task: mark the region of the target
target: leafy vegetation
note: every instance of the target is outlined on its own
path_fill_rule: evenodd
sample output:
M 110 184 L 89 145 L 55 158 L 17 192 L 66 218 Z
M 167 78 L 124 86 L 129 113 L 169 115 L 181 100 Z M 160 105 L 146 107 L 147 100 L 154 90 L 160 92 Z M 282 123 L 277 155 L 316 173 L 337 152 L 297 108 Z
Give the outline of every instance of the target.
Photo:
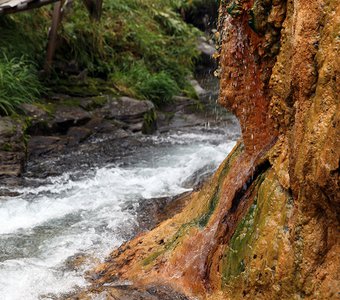
M 117 93 L 152 100 L 157 105 L 161 105 L 171 100 L 173 95 L 181 93 L 192 96 L 193 92 L 188 83 L 187 78 L 192 72 L 193 62 L 198 53 L 195 46 L 198 30 L 184 22 L 180 12 L 180 8 L 192 5 L 193 1 L 175 0 L 166 1 L 160 0 L 105 0 L 103 6 L 103 13 L 100 21 L 90 21 L 87 10 L 80 1 L 76 1 L 67 9 L 60 29 L 52 79 L 43 83 L 56 90 L 62 80 L 65 92 L 64 82 L 71 78 L 72 84 L 77 80 L 86 82 L 86 77 L 98 78 Z M 47 6 L 37 10 L 8 16 L 0 18 L 0 52 L 16 62 L 20 59 L 22 64 L 26 64 L 27 69 L 32 69 L 32 64 L 29 60 L 33 61 L 38 68 L 42 68 L 46 49 L 48 27 L 51 21 L 51 7 Z M 36 77 L 36 72 L 32 71 L 32 77 Z M 22 60 L 22 56 L 30 59 Z M 24 101 L 31 98 L 27 97 Z
M 5 56 L 0 58 L 0 114 L 4 114 L 8 115 L 12 113 L 23 103 L 27 103 L 32 102 L 37 99 L 37 98 L 44 89 L 38 78 L 36 69 L 33 63 L 32 63 L 23 57 L 10 59 Z

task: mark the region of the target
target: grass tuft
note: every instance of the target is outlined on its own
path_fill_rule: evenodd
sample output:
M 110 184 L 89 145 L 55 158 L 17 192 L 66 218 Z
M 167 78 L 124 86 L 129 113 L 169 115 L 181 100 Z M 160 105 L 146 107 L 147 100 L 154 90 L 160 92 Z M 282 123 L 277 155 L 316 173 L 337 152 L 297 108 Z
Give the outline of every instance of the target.
M 6 56 L 0 57 L 0 114 L 5 115 L 9 115 L 15 112 L 21 103 L 29 103 L 35 101 L 43 89 L 38 77 L 37 71 L 33 63 L 23 57 L 10 59 Z

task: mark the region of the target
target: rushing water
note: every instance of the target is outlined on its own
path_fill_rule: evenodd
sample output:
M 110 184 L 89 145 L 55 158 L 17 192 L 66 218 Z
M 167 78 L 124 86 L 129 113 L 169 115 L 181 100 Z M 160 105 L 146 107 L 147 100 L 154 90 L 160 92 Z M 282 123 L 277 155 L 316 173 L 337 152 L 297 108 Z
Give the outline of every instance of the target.
M 36 180 L 32 186 L 16 188 L 17 197 L 0 197 L 0 300 L 26 299 L 54 299 L 53 297 L 87 284 L 84 278 L 84 271 L 105 258 L 113 249 L 130 237 L 137 225 L 136 210 L 143 200 L 166 196 L 173 196 L 191 189 L 193 184 L 192 176 L 199 173 L 200 175 L 215 170 L 235 144 L 234 137 L 226 131 L 197 129 L 196 131 L 174 132 L 161 136 L 140 137 L 145 143 L 154 145 L 146 150 L 142 148 L 133 155 L 133 159 L 123 159 L 119 165 L 114 164 L 93 168 L 76 174 L 69 172 L 57 177 Z M 91 258 L 84 261 L 80 268 L 75 268 L 72 259 L 76 257 Z

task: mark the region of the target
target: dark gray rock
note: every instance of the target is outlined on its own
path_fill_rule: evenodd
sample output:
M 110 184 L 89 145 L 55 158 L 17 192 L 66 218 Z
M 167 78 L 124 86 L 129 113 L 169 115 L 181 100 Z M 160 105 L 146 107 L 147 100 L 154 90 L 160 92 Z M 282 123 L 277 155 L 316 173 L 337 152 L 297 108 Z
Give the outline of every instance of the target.
M 20 176 L 24 168 L 25 162 L 25 154 L 24 129 L 24 123 L 19 120 L 14 120 L 9 117 L 2 117 L 0 120 L 0 176 Z
M 47 119 L 49 115 L 48 112 L 41 108 L 36 105 L 25 103 L 20 105 L 20 109 L 24 112 L 25 115 L 35 120 L 45 120 Z
M 110 119 L 115 119 L 123 121 L 127 123 L 137 123 L 141 121 L 146 113 L 150 112 L 154 110 L 154 106 L 152 102 L 148 101 L 137 100 L 132 98 L 126 97 L 121 97 L 117 99 L 112 99 L 109 103 L 99 110 L 99 111 L 105 118 Z
M 63 134 L 65 134 L 70 127 L 75 126 L 80 126 L 86 124 L 89 120 L 90 122 L 91 117 L 90 113 L 79 107 L 67 106 L 58 106 L 54 114 L 54 118 L 51 125 L 52 129 L 54 127 L 59 132 Z
M 29 117 L 28 127 L 27 128 L 27 133 L 30 135 L 37 135 L 46 134 L 50 132 L 52 128 L 49 128 L 49 122 L 51 118 L 50 114 L 45 110 L 44 109 L 32 104 L 22 104 L 20 107 L 21 109 L 27 117 Z
M 84 127 L 89 129 L 90 130 L 94 133 L 98 133 L 113 134 L 115 130 L 123 129 L 127 129 L 128 125 L 125 123 L 119 121 L 113 120 L 108 120 L 104 119 L 101 117 L 95 117 L 89 121 Z
M 72 127 L 68 130 L 67 134 L 68 140 L 68 144 L 69 146 L 73 146 L 77 145 L 85 140 L 90 137 L 93 132 L 89 129 L 85 127 Z
M 88 111 L 92 111 L 94 110 L 102 107 L 110 101 L 112 97 L 108 95 L 102 95 L 100 96 L 93 97 L 87 98 L 82 98 L 80 102 L 80 107 Z
M 64 137 L 52 136 L 34 136 L 29 140 L 28 147 L 28 154 L 29 158 L 40 156 L 51 152 L 56 152 L 60 151 L 65 148 L 66 143 L 67 145 L 68 139 Z

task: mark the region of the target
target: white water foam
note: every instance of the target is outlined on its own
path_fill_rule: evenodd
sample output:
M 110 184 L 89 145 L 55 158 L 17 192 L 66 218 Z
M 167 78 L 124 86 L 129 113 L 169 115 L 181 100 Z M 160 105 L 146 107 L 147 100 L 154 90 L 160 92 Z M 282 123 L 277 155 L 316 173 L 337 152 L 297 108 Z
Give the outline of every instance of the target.
M 208 165 L 215 169 L 222 161 L 235 144 L 234 142 L 218 144 L 215 136 L 211 137 L 207 134 L 188 134 L 169 137 L 167 141 L 178 141 L 153 157 L 151 152 L 149 160 L 128 167 L 108 166 L 86 174 L 80 180 L 72 180 L 72 174 L 65 174 L 37 188 L 24 188 L 17 190 L 21 196 L 0 200 L 0 298 L 5 300 L 51 298 L 51 294 L 65 293 L 77 287 L 86 285 L 83 275 L 84 269 L 77 271 L 68 269 L 64 266 L 67 259 L 79 253 L 90 255 L 102 259 L 115 247 L 119 246 L 125 239 L 124 232 L 129 233 L 136 224 L 135 213 L 138 204 L 145 199 L 176 195 L 189 190 L 184 184 L 190 176 Z M 128 203 L 133 209 L 124 209 Z

